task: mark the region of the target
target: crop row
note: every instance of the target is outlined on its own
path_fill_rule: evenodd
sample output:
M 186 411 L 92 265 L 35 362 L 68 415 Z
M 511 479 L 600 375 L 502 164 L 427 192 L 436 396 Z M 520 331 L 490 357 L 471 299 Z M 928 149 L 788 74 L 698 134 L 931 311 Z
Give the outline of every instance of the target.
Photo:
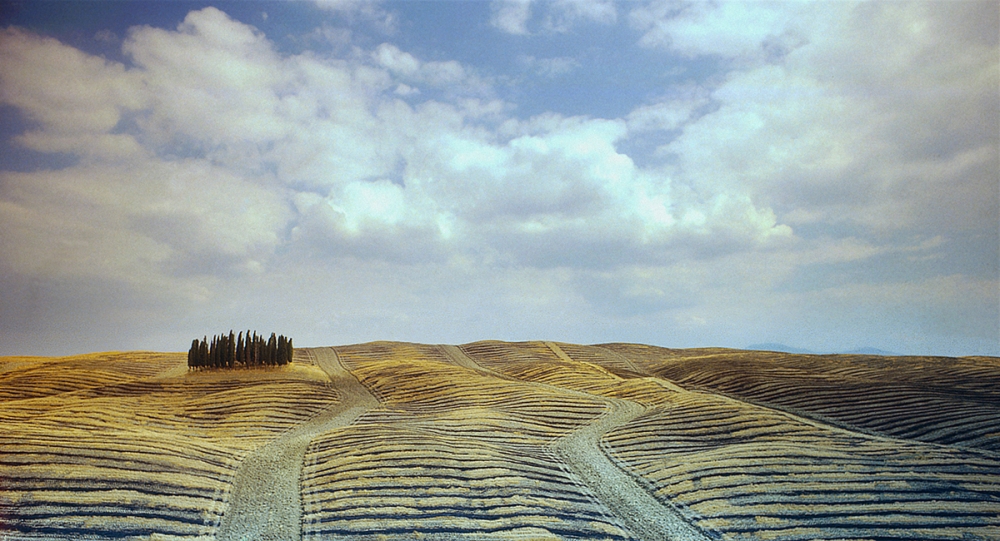
M 635 378 L 647 375 L 640 372 L 639 368 L 627 357 L 604 347 L 593 345 L 582 345 L 563 343 L 557 345 L 570 357 L 575 360 L 586 362 L 600 366 L 610 372 L 624 378 Z
M 690 392 L 673 394 L 671 403 L 650 411 L 606 436 L 604 444 L 609 454 L 647 482 L 656 495 L 682 509 L 695 524 L 726 539 L 950 539 L 970 535 L 990 538 L 1000 529 L 1000 462 L 990 455 L 920 443 L 873 437 L 827 427 L 776 411 L 709 394 Z
M 511 378 L 554 386 L 601 396 L 631 400 L 648 405 L 659 404 L 673 389 L 666 381 L 643 376 L 633 371 L 628 359 L 600 347 L 540 342 L 507 342 L 485 341 L 460 346 L 463 352 L 482 366 Z
M 621 379 L 595 364 L 568 361 L 560 356 L 544 342 L 529 342 L 511 343 L 486 341 L 463 345 L 461 350 L 483 367 L 516 379 L 541 383 L 587 392 L 594 391 Z
M 561 469 L 558 459 L 543 446 L 513 443 L 501 437 L 475 438 L 475 431 L 485 431 L 475 418 L 465 417 L 465 427 L 450 435 L 447 430 L 425 430 L 419 427 L 436 421 L 425 417 L 416 419 L 402 411 L 392 415 L 384 412 L 315 441 L 307 454 L 303 477 L 304 526 L 305 538 L 412 539 L 422 536 L 471 537 L 489 533 L 503 537 L 533 526 L 559 538 L 622 539 L 628 536 L 589 492 Z
M 605 411 L 605 405 L 598 399 L 563 392 L 556 388 L 544 388 L 483 374 L 445 361 L 415 359 L 409 355 L 407 349 L 396 351 L 381 351 L 379 356 L 358 355 L 356 348 L 337 348 L 340 358 L 364 384 L 376 394 L 387 408 L 409 410 L 442 415 L 444 422 L 459 409 L 490 413 L 490 417 L 511 425 L 501 430 L 502 437 L 523 438 L 535 438 L 540 443 L 545 443 L 570 431 L 593 419 Z M 445 358 L 444 354 L 435 348 L 437 358 Z M 432 354 L 424 359 L 433 359 Z
M 498 538 L 628 539 L 628 535 L 609 512 L 563 466 L 545 444 L 602 414 L 605 406 L 597 399 L 488 375 L 456 365 L 435 346 L 383 343 L 337 348 L 340 358 L 360 380 L 380 397 L 382 406 L 363 415 L 351 426 L 328 433 L 314 440 L 307 452 L 303 476 L 304 539 L 471 539 Z
M 195 537 L 210 534 L 220 521 L 228 487 L 238 456 L 222 446 L 154 433 L 143 434 L 141 439 L 132 434 L 88 430 L 75 433 L 70 437 L 33 432 L 7 433 L 0 444 L 0 466 L 4 484 L 0 498 L 0 530 L 28 538 L 120 537 L 155 533 Z
M 102 353 L 61 358 L 25 358 L 16 364 L 16 368 L 0 371 L 0 402 L 20 399 L 41 397 L 129 381 L 142 377 L 152 376 L 170 366 L 171 359 L 176 359 L 176 354 L 136 352 L 132 353 Z
M 861 363 L 822 358 L 825 362 L 806 356 L 783 356 L 779 354 L 767 360 L 714 358 L 666 362 L 656 374 L 679 381 L 683 385 L 713 390 L 763 403 L 809 412 L 884 434 L 927 442 L 955 445 L 1000 451 L 1000 394 L 994 394 L 990 388 L 1000 382 L 1000 366 L 988 371 L 992 364 L 960 361 L 913 359 L 924 371 L 908 380 L 913 370 L 884 366 L 888 361 L 871 360 L 872 367 Z M 926 380 L 932 376 L 935 383 L 931 386 Z
M 242 456 L 253 447 L 270 440 L 336 400 L 336 393 L 306 367 L 237 373 L 194 372 L 161 379 L 135 378 L 98 387 L 93 378 L 79 377 L 89 384 L 60 394 L 0 402 L 0 502 L 0 539 L 94 538 L 99 539 L 157 535 L 199 538 L 213 535 L 226 506 L 231 480 Z M 184 365 L 183 355 L 174 354 L 153 373 Z M 105 368 L 99 359 L 69 364 L 83 371 Z M 48 371 L 41 361 L 34 370 Z

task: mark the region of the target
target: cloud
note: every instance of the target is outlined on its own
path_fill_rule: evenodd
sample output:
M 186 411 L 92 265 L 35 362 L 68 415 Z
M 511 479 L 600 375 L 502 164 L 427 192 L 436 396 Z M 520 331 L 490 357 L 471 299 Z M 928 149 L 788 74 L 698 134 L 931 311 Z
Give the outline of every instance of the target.
M 364 9 L 366 5 L 377 4 L 377 0 L 315 0 L 316 5 L 322 9 L 333 11 L 352 11 Z
M 783 56 L 792 50 L 807 43 L 809 37 L 817 30 L 824 15 L 829 16 L 823 9 L 803 3 L 693 2 L 663 2 L 654 2 L 634 8 L 629 15 L 632 26 L 643 32 L 639 43 L 644 46 L 669 48 L 688 56 L 713 55 L 731 59 L 759 59 L 772 60 Z
M 290 216 L 289 205 L 274 191 L 199 160 L 165 163 L 152 161 L 128 166 L 97 165 L 31 173 L 3 173 L 2 199 L 5 211 L 0 214 L 5 230 L 3 264 L 14 272 L 51 278 L 79 275 L 107 277 L 143 287 L 171 282 L 176 274 L 214 276 L 255 270 L 266 264 L 280 241 Z
M 493 13 L 491 21 L 492 25 L 504 32 L 517 35 L 524 35 L 528 34 L 527 23 L 531 16 L 531 6 L 532 0 L 494 0 L 491 5 Z
M 615 2 L 608 0 L 556 0 L 549 5 L 549 13 L 546 19 L 545 25 L 549 30 L 557 32 L 567 32 L 580 22 L 589 22 L 609 25 L 617 22 L 617 8 Z
M 282 104 L 277 92 L 284 86 L 291 84 L 282 68 L 282 60 L 274 53 L 269 41 L 253 28 L 233 20 L 215 7 L 189 13 L 175 31 L 146 27 L 133 28 L 122 48 L 132 59 L 145 84 L 150 106 L 147 114 L 139 118 L 144 135 L 161 147 L 189 141 L 208 147 L 241 142 L 256 144 L 281 137 L 291 127 L 278 121 L 276 113 Z
M 966 3 L 968 9 L 947 3 L 865 4 L 834 3 L 817 5 L 781 4 L 695 4 L 676 13 L 660 5 L 635 9 L 633 16 L 649 29 L 642 42 L 694 56 L 714 55 L 755 60 L 733 65 L 725 81 L 710 92 L 712 111 L 685 125 L 681 135 L 660 149 L 661 156 L 675 159 L 681 176 L 699 184 L 740 186 L 750 197 L 804 223 L 845 221 L 880 230 L 918 227 L 962 230 L 997 217 L 994 171 L 998 160 L 998 64 L 995 31 L 956 32 L 956 19 L 982 10 L 981 17 L 996 13 L 995 5 Z M 803 32 L 808 36 L 777 59 L 755 56 L 771 37 Z M 659 104 L 635 111 L 633 118 L 649 119 Z M 741 24 L 750 15 L 764 22 L 758 26 Z M 949 225 L 938 218 L 946 214 Z
M 998 134 L 998 59 L 993 4 L 653 4 L 631 5 L 628 22 L 645 54 L 722 70 L 709 77 L 693 78 L 638 103 L 618 119 L 548 113 L 518 117 L 518 105 L 498 98 L 487 70 L 445 57 L 429 59 L 395 42 L 340 31 L 335 52 L 284 52 L 258 30 L 212 7 L 190 12 L 176 28 L 134 27 L 123 42 L 124 63 L 113 62 L 15 27 L 0 32 L 0 99 L 31 122 L 14 140 L 35 151 L 69 153 L 77 160 L 62 168 L 0 173 L 0 281 L 15 299 L 47 299 L 32 321 L 41 326 L 58 307 L 79 311 L 89 296 L 124 291 L 102 309 L 161 318 L 199 328 L 215 320 L 262 318 L 307 329 L 317 341 L 434 337 L 447 324 L 455 341 L 489 337 L 654 341 L 682 345 L 758 343 L 769 328 L 798 326 L 826 341 L 883 328 L 896 342 L 871 344 L 900 352 L 906 332 L 986 338 L 998 316 L 984 307 L 996 299 Z M 614 24 L 619 6 L 605 3 L 494 3 L 490 22 L 508 33 L 567 32 L 581 24 Z M 520 68 L 554 77 L 582 67 L 573 58 L 540 51 L 521 56 Z M 967 332 L 944 320 L 964 308 L 976 319 Z M 0 307 L 5 327 L 26 337 L 30 326 L 13 328 L 10 302 Z M 909 293 L 919 314 L 906 317 Z M 278 307 L 261 316 L 259 306 Z
M 131 105 L 130 137 L 144 145 L 147 159 L 127 163 L 114 160 L 87 170 L 28 174 L 10 182 L 10 186 L 49 185 L 57 192 L 74 173 L 96 193 L 128 188 L 127 178 L 148 179 L 132 189 L 137 198 L 81 199 L 102 210 L 99 220 L 83 215 L 78 218 L 95 229 L 110 228 L 132 245 L 129 260 L 100 266 L 116 258 L 94 258 L 92 274 L 188 276 L 208 275 L 229 276 L 266 270 L 277 250 L 299 253 L 297 242 L 335 258 L 345 256 L 403 261 L 468 253 L 528 266 L 611 267 L 676 258 L 681 253 L 707 257 L 788 237 L 791 231 L 748 197 L 675 184 L 666 172 L 641 169 L 616 147 L 630 133 L 627 122 L 548 114 L 524 121 L 507 118 L 504 103 L 469 98 L 406 104 L 396 94 L 415 94 L 412 84 L 440 87 L 485 85 L 457 61 L 426 61 L 385 42 L 366 56 L 349 60 L 278 54 L 264 34 L 212 7 L 190 13 L 174 31 L 141 26 L 131 30 L 123 48 L 134 64 L 129 68 L 89 60 L 89 70 L 136 82 L 135 104 L 109 99 L 109 111 Z M 28 209 L 52 198 L 52 192 L 35 192 L 20 203 Z M 68 47 L 32 37 L 35 48 Z
M 30 149 L 42 152 L 65 152 L 87 157 L 122 157 L 141 154 L 140 146 L 129 135 L 112 133 L 126 114 L 145 107 L 140 80 L 128 73 L 123 65 L 88 55 L 50 38 L 45 38 L 12 27 L 0 31 L 0 101 L 22 110 L 38 126 L 17 137 L 17 142 Z
M 492 0 L 491 5 L 491 24 L 503 32 L 515 35 L 527 35 L 531 33 L 527 27 L 533 16 L 533 6 L 540 6 L 545 10 L 541 25 L 546 33 L 565 33 L 582 23 L 614 24 L 617 20 L 617 8 L 615 2 L 608 0 L 557 0 L 549 2 L 533 2 L 533 0 Z
M 403 52 L 396 47 L 389 44 L 384 43 L 377 48 L 373 54 L 374 59 L 379 64 L 395 74 L 407 77 L 414 77 L 420 69 L 420 63 L 413 55 Z
M 384 68 L 400 80 L 412 84 L 424 84 L 429 86 L 454 92 L 458 89 L 473 93 L 488 93 L 486 82 L 477 77 L 459 62 L 455 61 L 422 61 L 393 45 L 384 42 L 372 52 L 372 58 L 376 64 Z
M 676 311 L 693 307 L 698 304 L 701 286 L 696 276 L 692 276 L 690 270 L 684 266 L 676 265 L 636 266 L 613 270 L 598 270 L 576 274 L 574 287 L 587 301 L 597 313 L 617 317 L 641 319 L 659 313 Z
M 372 23 L 381 33 L 392 34 L 398 30 L 398 18 L 396 14 L 383 8 L 384 3 L 380 0 L 314 0 L 315 5 L 322 10 L 345 17 L 352 23 L 359 20 Z
M 630 133 L 641 134 L 646 132 L 667 131 L 677 130 L 693 118 L 698 109 L 702 108 L 710 103 L 707 95 L 698 95 L 689 97 L 660 101 L 634 109 L 626 116 Z
M 697 189 L 675 184 L 665 172 L 640 169 L 615 146 L 628 135 L 629 125 L 622 121 L 542 115 L 528 121 L 502 121 L 502 137 L 477 122 L 505 120 L 504 104 L 465 98 L 448 103 L 428 99 L 414 108 L 394 95 L 415 93 L 412 84 L 440 87 L 484 85 L 458 62 L 423 61 L 387 42 L 376 47 L 365 62 L 318 58 L 310 53 L 280 56 L 262 33 L 214 8 L 191 12 L 174 31 L 145 27 L 132 28 L 123 48 L 135 63 L 133 68 L 113 67 L 118 76 L 141 82 L 140 109 L 134 111 L 133 137 L 157 154 L 164 165 L 210 163 L 217 169 L 205 169 L 212 186 L 225 185 L 223 178 L 257 178 L 276 200 L 295 201 L 299 220 L 290 239 L 325 239 L 332 255 L 341 246 L 375 243 L 387 253 L 402 253 L 416 242 L 434 251 L 477 251 L 484 245 L 510 261 L 548 266 L 561 259 L 572 265 L 588 265 L 611 245 L 627 246 L 623 258 L 648 260 L 643 246 L 670 250 L 687 245 L 703 245 L 695 252 L 707 254 L 790 235 L 787 227 L 777 223 L 771 210 L 757 207 L 750 198 L 717 189 Z M 141 230 L 154 242 L 177 248 L 165 233 L 186 229 L 175 225 L 193 221 L 142 206 Z M 270 238 L 292 218 L 285 217 L 268 224 L 241 224 Z M 212 249 L 226 257 L 235 242 L 202 245 L 197 258 L 209 260 Z M 652 122 L 653 113 L 636 112 L 630 125 Z M 158 163 L 141 163 L 132 167 L 158 168 Z M 218 236 L 224 236 L 227 225 L 219 223 Z M 353 249 L 371 256 L 378 251 Z

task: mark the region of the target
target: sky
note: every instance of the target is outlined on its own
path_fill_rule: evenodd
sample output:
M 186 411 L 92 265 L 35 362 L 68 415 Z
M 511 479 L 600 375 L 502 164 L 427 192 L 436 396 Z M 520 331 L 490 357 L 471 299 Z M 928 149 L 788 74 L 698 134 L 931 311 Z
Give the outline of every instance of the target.
M 826 353 L 866 347 L 914 355 L 1000 355 L 1000 3 L 995 1 L 757 2 L 563 0 L 236 2 L 3 1 L 0 5 L 0 355 L 52 355 L 131 349 L 183 351 L 194 337 L 244 329 L 286 334 L 302 347 L 393 340 L 429 343 L 540 339 L 586 344 L 620 341 L 681 348 L 779 343 Z

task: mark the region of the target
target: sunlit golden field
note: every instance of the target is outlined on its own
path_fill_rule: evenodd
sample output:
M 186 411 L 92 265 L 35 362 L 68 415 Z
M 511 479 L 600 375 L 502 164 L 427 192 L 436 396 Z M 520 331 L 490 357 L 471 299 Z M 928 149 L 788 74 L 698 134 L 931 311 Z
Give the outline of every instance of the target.
M 485 342 L 451 346 L 385 342 L 298 350 L 293 364 L 274 368 L 188 371 L 184 354 L 139 352 L 93 354 L 62 358 L 0 357 L 0 539 L 427 539 L 1000 539 L 1000 359 L 798 355 L 718 349 L 678 350 L 630 344 L 587 346 L 547 342 Z

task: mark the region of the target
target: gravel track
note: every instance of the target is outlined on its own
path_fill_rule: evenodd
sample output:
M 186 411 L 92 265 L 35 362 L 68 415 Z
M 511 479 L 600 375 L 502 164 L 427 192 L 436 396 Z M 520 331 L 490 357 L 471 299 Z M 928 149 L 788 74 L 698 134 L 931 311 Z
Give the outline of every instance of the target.
M 639 539 L 658 540 L 706 541 L 708 537 L 684 520 L 677 510 L 662 503 L 639 485 L 631 476 L 621 469 L 604 454 L 600 445 L 603 435 L 643 414 L 644 408 L 639 404 L 622 399 L 605 398 L 610 407 L 609 411 L 592 422 L 557 440 L 552 447 L 568 466 L 592 491 Z
M 709 541 L 709 537 L 687 522 L 677 510 L 660 502 L 606 456 L 601 447 L 601 438 L 607 433 L 641 415 L 645 410 L 640 404 L 626 400 L 605 397 L 541 383 L 518 380 L 483 367 L 456 346 L 443 344 L 441 348 L 457 365 L 505 379 L 544 387 L 571 394 L 581 394 L 604 401 L 609 407 L 608 411 L 593 421 L 554 442 L 552 449 L 592 492 L 623 524 L 638 539 L 653 541 L 669 540 L 692 541 Z M 573 361 L 557 346 L 547 344 L 559 357 Z
M 229 506 L 222 518 L 216 538 L 220 541 L 260 540 L 265 541 L 297 541 L 301 539 L 302 510 L 300 481 L 304 456 L 308 446 L 314 437 L 327 431 L 350 424 L 363 413 L 378 405 L 378 400 L 343 366 L 332 348 L 312 348 L 304 350 L 328 376 L 339 394 L 339 402 L 291 429 L 269 443 L 252 451 L 243 459 L 234 477 Z

